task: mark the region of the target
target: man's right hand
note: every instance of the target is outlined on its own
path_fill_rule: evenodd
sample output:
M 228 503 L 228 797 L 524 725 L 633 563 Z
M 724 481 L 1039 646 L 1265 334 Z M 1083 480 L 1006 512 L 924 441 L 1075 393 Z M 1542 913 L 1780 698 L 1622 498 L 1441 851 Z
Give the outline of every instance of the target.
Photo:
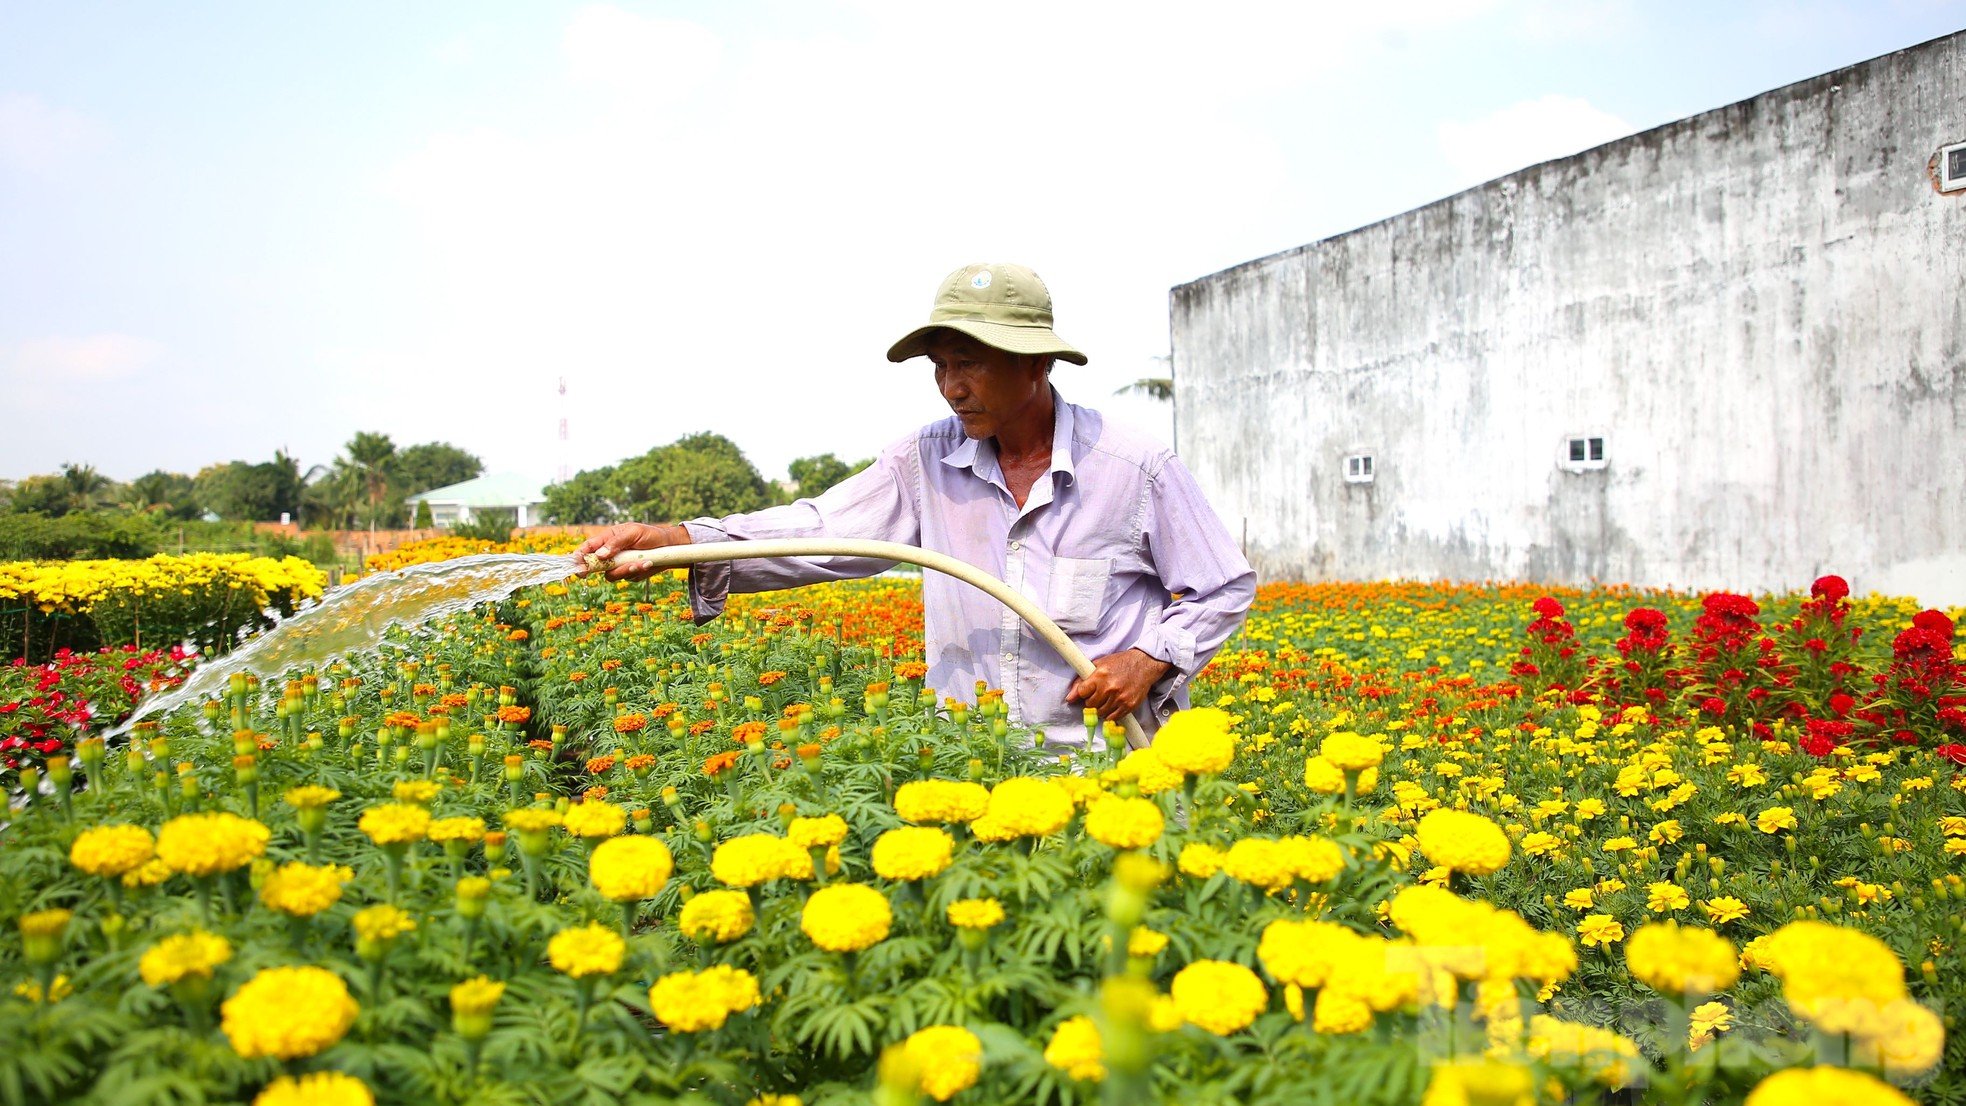
M 595 570 L 588 567 L 588 555 L 607 560 L 624 551 L 642 549 L 655 549 L 691 543 L 692 539 L 682 525 L 616 524 L 587 539 L 573 555 L 583 573 Z M 631 561 L 618 564 L 599 566 L 605 568 L 607 578 L 613 580 L 636 580 L 646 578 L 654 573 L 654 567 L 643 561 Z

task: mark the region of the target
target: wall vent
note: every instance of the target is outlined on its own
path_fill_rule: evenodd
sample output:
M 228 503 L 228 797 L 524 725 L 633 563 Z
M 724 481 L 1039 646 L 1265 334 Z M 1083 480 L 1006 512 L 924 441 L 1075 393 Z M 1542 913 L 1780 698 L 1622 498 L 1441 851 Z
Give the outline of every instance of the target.
M 1605 436 L 1601 434 L 1577 434 L 1566 437 L 1559 459 L 1560 466 L 1570 471 L 1586 471 L 1606 468 L 1608 461 L 1608 450 Z
M 1940 191 L 1947 192 L 1966 190 L 1966 141 L 1941 148 L 1938 154 L 1939 186 Z

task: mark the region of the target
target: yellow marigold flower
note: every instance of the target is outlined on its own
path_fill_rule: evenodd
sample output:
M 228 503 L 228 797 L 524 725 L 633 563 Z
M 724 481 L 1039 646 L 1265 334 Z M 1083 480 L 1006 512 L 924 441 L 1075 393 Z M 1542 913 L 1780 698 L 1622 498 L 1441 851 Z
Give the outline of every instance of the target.
M 804 849 L 835 847 L 843 843 L 848 833 L 848 825 L 839 814 L 827 814 L 822 816 L 794 818 L 787 828 L 787 837 L 795 844 Z
M 1430 812 L 1421 819 L 1415 834 L 1421 851 L 1436 863 L 1452 870 L 1478 876 L 1491 874 L 1505 866 L 1510 858 L 1511 849 L 1507 836 L 1492 820 L 1479 814 L 1443 808 Z
M 1538 856 L 1559 851 L 1562 843 L 1561 839 L 1550 833 L 1539 831 L 1535 831 L 1524 835 L 1518 844 L 1525 855 Z
M 1711 820 L 1715 825 L 1736 826 L 1746 826 L 1748 821 L 1745 815 L 1736 811 L 1727 811 L 1713 816 Z
M 367 1085 L 354 1076 L 329 1071 L 306 1074 L 298 1076 L 282 1075 L 266 1086 L 253 1100 L 253 1106 L 373 1106 L 374 1098 Z
M 1731 896 L 1718 896 L 1703 903 L 1702 908 L 1711 923 L 1717 925 L 1742 919 L 1748 915 L 1749 909 L 1743 901 Z
M 1566 892 L 1563 901 L 1565 906 L 1573 909 L 1584 910 L 1591 909 L 1594 905 L 1594 894 L 1592 888 L 1578 888 Z
M 712 873 L 720 881 L 731 887 L 748 888 L 777 878 L 797 878 L 802 869 L 810 875 L 811 855 L 786 839 L 769 834 L 755 833 L 740 836 L 719 844 L 712 856 Z
M 801 1096 L 790 1094 L 761 1094 L 747 1101 L 746 1106 L 804 1106 Z
M 1554 1066 L 1579 1068 L 1605 1087 L 1616 1088 L 1628 1085 L 1636 1072 L 1640 1054 L 1636 1045 L 1622 1035 L 1598 1027 L 1564 1021 L 1547 1015 L 1536 1015 L 1530 1019 L 1525 1051 L 1532 1057 Z
M 859 884 L 830 884 L 813 893 L 802 911 L 801 928 L 817 947 L 834 952 L 850 952 L 865 949 L 887 937 L 892 924 L 892 909 L 886 897 L 874 888 Z
M 1068 1019 L 1058 1025 L 1044 1051 L 1044 1058 L 1049 1065 L 1065 1073 L 1071 1079 L 1083 1082 L 1097 1082 L 1104 1079 L 1106 1071 L 1103 1061 L 1103 1042 L 1097 1027 L 1090 1017 L 1080 1015 Z
M 407 845 L 425 839 L 431 820 L 429 811 L 418 804 L 396 802 L 369 808 L 360 816 L 359 827 L 378 846 Z
M 1129 933 L 1127 949 L 1130 957 L 1146 959 L 1157 956 L 1170 942 L 1167 934 L 1142 926 L 1135 926 Z
M 615 930 L 597 923 L 590 923 L 584 926 L 563 929 L 550 940 L 548 946 L 548 960 L 555 969 L 575 979 L 611 974 L 618 970 L 626 950 L 625 941 Z
M 309 966 L 267 968 L 260 971 L 221 1005 L 222 1029 L 237 1054 L 246 1059 L 268 1056 L 282 1061 L 310 1057 L 336 1044 L 355 1020 L 360 1008 L 339 976 L 325 969 Z
M 1314 756 L 1306 759 L 1304 782 L 1307 789 L 1320 794 L 1331 795 L 1343 794 L 1345 779 L 1344 771 L 1324 756 Z M 1379 768 L 1370 766 L 1357 774 L 1354 783 L 1354 795 L 1367 795 L 1375 791 L 1379 780 Z
M 1358 954 L 1364 938 L 1355 931 L 1336 923 L 1314 920 L 1296 920 L 1285 918 L 1270 922 L 1263 931 L 1259 942 L 1258 958 L 1273 979 L 1305 989 L 1322 988 L 1338 965 Z
M 1152 800 L 1144 798 L 1123 798 L 1109 796 L 1093 803 L 1085 814 L 1084 827 L 1088 836 L 1109 847 L 1120 850 L 1145 848 L 1159 838 L 1164 828 L 1164 819 L 1160 809 Z
M 930 1026 L 912 1033 L 901 1045 L 908 1062 L 915 1069 L 918 1090 L 939 1102 L 945 1102 L 958 1093 L 974 1085 L 980 1075 L 983 1053 L 981 1041 L 969 1030 L 953 1026 Z
M 898 815 L 905 821 L 913 823 L 969 823 L 987 812 L 990 792 L 980 784 L 964 781 L 926 780 L 905 782 L 897 790 L 894 803 Z
M 1588 947 L 1608 946 L 1624 939 L 1624 927 L 1609 914 L 1591 914 L 1581 920 L 1578 926 L 1579 941 Z
M 961 929 L 982 930 L 993 927 L 1004 920 L 1005 913 L 1000 902 L 993 898 L 955 900 L 949 904 L 946 913 L 947 919 L 951 925 Z
M 473 844 L 482 840 L 487 832 L 487 825 L 481 817 L 452 817 L 432 821 L 427 828 L 428 839 L 439 844 L 454 842 Z
M 685 936 L 695 941 L 721 944 L 739 939 L 750 931 L 756 921 L 748 893 L 736 890 L 712 890 L 699 893 L 684 903 L 679 915 L 678 925 Z
M 142 826 L 120 824 L 88 828 L 79 834 L 70 849 L 70 861 L 76 868 L 91 875 L 106 878 L 118 878 L 141 866 L 153 856 L 155 842 L 151 833 Z
M 627 814 L 624 808 L 610 802 L 589 800 L 572 804 L 563 816 L 563 824 L 567 831 L 575 836 L 586 839 L 608 838 L 620 833 L 626 824 Z
M 375 904 L 359 911 L 352 917 L 352 925 L 360 941 L 387 942 L 416 929 L 415 918 L 401 909 L 389 904 Z
M 272 910 L 294 917 L 311 917 L 340 901 L 343 884 L 354 877 L 351 869 L 337 865 L 315 866 L 300 862 L 289 862 L 274 870 L 261 885 L 259 895 L 261 902 Z
M 678 972 L 665 975 L 654 984 L 649 993 L 650 1008 L 658 1020 L 672 1031 L 693 1033 L 721 1028 L 729 1016 L 759 1006 L 761 997 L 757 981 L 748 971 L 723 965 L 717 965 L 701 972 Z
M 562 816 L 555 810 L 543 808 L 525 808 L 505 812 L 501 819 L 503 826 L 510 831 L 522 833 L 534 833 L 547 831 L 562 824 Z
M 1234 739 L 1230 732 L 1231 720 L 1225 712 L 1212 708 L 1195 708 L 1174 713 L 1153 738 L 1152 746 L 1160 762 L 1170 769 L 1189 775 L 1220 773 L 1232 763 L 1234 755 Z
M 1458 1060 L 1436 1064 L 1420 1106 L 1534 1106 L 1537 1098 L 1534 1076 L 1528 1068 L 1521 1065 L 1490 1060 Z
M 1606 839 L 1602 845 L 1603 850 L 1609 853 L 1615 853 L 1635 850 L 1638 846 L 1636 839 L 1626 835 L 1618 835 Z
M 1587 798 L 1577 801 L 1574 815 L 1575 821 L 1582 822 L 1591 820 L 1604 814 L 1607 808 L 1603 801 L 1595 798 Z
M 1183 874 L 1196 879 L 1207 879 L 1221 869 L 1227 854 L 1222 850 L 1204 843 L 1191 843 L 1183 846 L 1178 858 L 1177 867 Z
M 673 858 L 667 846 L 658 838 L 641 835 L 629 835 L 608 838 L 595 847 L 589 859 L 590 882 L 604 897 L 617 902 L 631 902 L 654 897 L 668 881 L 673 871 Z
M 1733 1014 L 1724 1002 L 1708 1001 L 1697 1006 L 1690 1012 L 1689 1019 L 1688 1039 L 1689 1049 L 1696 1050 L 1712 1040 L 1715 1035 L 1733 1027 Z
M 1068 792 L 1051 781 L 1027 777 L 1013 777 L 997 784 L 991 791 L 986 815 L 1012 837 L 1044 837 L 1062 830 L 1072 817 L 1075 807 Z
M 1132 782 L 1143 795 L 1152 795 L 1181 788 L 1184 776 L 1166 764 L 1152 746 L 1129 751 L 1113 768 L 1102 775 L 1102 779 L 1109 784 Z
M 1683 909 L 1690 905 L 1690 898 L 1685 890 L 1674 883 L 1662 881 L 1650 883 L 1648 887 L 1647 908 L 1654 912 L 1663 912 Z
M 126 889 L 136 890 L 155 886 L 170 878 L 173 873 L 172 867 L 160 858 L 155 857 L 123 875 L 120 880 Z
M 139 962 L 139 974 L 145 984 L 154 987 L 164 987 L 187 978 L 211 979 L 215 967 L 231 959 L 232 947 L 226 938 L 195 929 L 191 933 L 164 938 L 145 952 Z
M 1260 979 L 1246 967 L 1232 962 L 1205 959 L 1193 962 L 1176 974 L 1170 986 L 1170 994 L 1184 1020 L 1217 1035 L 1226 1035 L 1247 1027 L 1268 1004 L 1268 994 Z
M 298 810 L 317 810 L 342 797 L 338 790 L 318 785 L 302 785 L 290 789 L 284 793 L 283 799 L 286 804 Z
M 1793 1011 L 1828 1032 L 1864 1035 L 1877 1029 L 1877 1013 L 1893 1002 L 1906 997 L 1902 965 L 1888 946 L 1869 934 L 1813 920 L 1795 921 L 1754 942 L 1744 954 L 1783 981 L 1784 996 Z
M 492 1028 L 492 1014 L 506 990 L 508 984 L 481 975 L 454 985 L 450 990 L 449 999 L 452 1011 L 453 1029 L 468 1040 L 482 1039 Z
M 1655 844 L 1666 844 L 1675 843 L 1683 838 L 1684 832 L 1682 825 L 1676 818 L 1655 824 L 1649 832 L 1648 839 Z
M 402 780 L 395 783 L 392 788 L 392 797 L 398 802 L 426 806 L 441 793 L 441 785 L 433 780 Z
M 44 996 L 41 985 L 37 980 L 27 980 L 16 984 L 12 993 L 33 1005 L 40 1005 L 44 1003 L 58 1003 L 73 994 L 71 978 L 64 972 L 55 976 L 50 985 L 48 994 Z
M 1966 816 L 1953 815 L 1940 817 L 1938 824 L 1942 834 L 1948 837 L 1966 837 Z
M 1792 1068 L 1778 1072 L 1761 1081 L 1748 1095 L 1745 1101 L 1746 1106 L 1825 1106 L 1829 1104 L 1860 1104 L 1864 1106 L 1914 1106 L 1914 1101 L 1890 1085 L 1868 1074 L 1832 1067 L 1819 1066 L 1811 1068 Z
M 1377 741 L 1356 733 L 1341 731 L 1325 737 L 1319 747 L 1319 755 L 1341 771 L 1346 772 L 1359 772 L 1376 767 L 1383 761 L 1384 749 Z
M 164 823 L 157 835 L 156 853 L 173 871 L 195 877 L 207 877 L 237 870 L 264 854 L 271 831 L 262 823 L 225 812 L 210 812 L 180 815 Z
M 946 869 L 952 861 L 954 841 L 946 831 L 933 826 L 899 828 L 884 832 L 874 843 L 870 858 L 873 869 L 881 878 L 897 881 L 913 881 L 930 877 Z
M 1756 816 L 1755 823 L 1757 829 L 1764 834 L 1774 834 L 1784 830 L 1793 830 L 1798 824 L 1791 808 L 1784 806 L 1774 806 L 1765 809 Z
M 1714 994 L 1731 988 L 1740 975 L 1736 950 L 1732 943 L 1709 930 L 1680 926 L 1674 921 L 1644 924 L 1631 934 L 1625 949 L 1627 967 L 1633 977 L 1655 990 L 1666 995 Z
M 1920 1075 L 1937 1066 L 1944 1052 L 1945 1028 L 1938 1015 L 1907 997 L 1884 1004 L 1872 1019 L 1872 1033 L 1853 1041 L 1851 1063 L 1862 1066 L 1881 1068 L 1889 1079 L 1902 1079 Z

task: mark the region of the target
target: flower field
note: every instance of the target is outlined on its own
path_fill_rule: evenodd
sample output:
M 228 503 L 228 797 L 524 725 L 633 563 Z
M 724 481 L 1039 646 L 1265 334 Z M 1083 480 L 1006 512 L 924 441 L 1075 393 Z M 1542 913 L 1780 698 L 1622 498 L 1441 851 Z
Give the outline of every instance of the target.
M 738 599 L 720 621 L 695 627 L 676 585 L 553 584 L 321 671 L 234 684 L 224 699 L 140 726 L 126 748 L 88 737 L 111 711 L 49 715 L 60 754 L 15 747 L 22 799 L 0 838 L 1 1005 L 0 1102 L 762 1102 L 1715 1103 L 1966 1102 L 1966 1049 L 1949 1029 L 1965 998 L 1966 687 L 1950 614 L 1851 599 L 1828 577 L 1807 596 L 1771 598 L 1404 585 L 1273 585 L 1151 750 L 1064 762 L 1028 751 L 989 690 L 922 688 L 919 588 L 890 579 Z M 85 663 L 99 684 L 126 655 L 90 655 Z M 69 676 L 33 676 L 43 700 Z

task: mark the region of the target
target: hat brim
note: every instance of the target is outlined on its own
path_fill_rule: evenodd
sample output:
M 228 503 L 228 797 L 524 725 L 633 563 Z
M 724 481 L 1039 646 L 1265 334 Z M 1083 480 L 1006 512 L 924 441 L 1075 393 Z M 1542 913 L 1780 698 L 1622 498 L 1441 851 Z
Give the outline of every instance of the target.
M 930 337 L 935 331 L 945 329 L 964 334 L 996 349 L 1019 355 L 1048 355 L 1083 366 L 1089 362 L 1087 356 L 1063 341 L 1048 327 L 1006 324 L 974 319 L 952 319 L 919 327 L 894 344 L 887 353 L 888 361 L 899 363 L 924 354 Z

